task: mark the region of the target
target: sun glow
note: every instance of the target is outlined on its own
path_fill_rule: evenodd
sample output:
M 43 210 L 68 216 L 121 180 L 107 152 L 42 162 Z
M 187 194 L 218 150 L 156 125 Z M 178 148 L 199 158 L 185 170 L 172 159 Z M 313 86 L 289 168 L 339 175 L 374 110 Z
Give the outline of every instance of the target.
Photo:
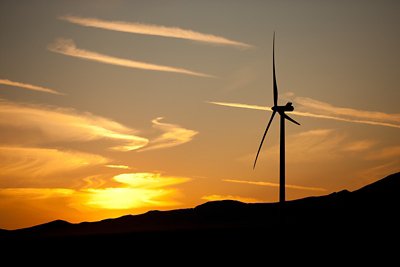
M 159 189 L 159 190 L 140 189 L 130 188 L 106 188 L 104 189 L 88 189 L 87 191 L 90 195 L 89 200 L 85 204 L 92 207 L 110 209 L 128 209 L 141 207 L 151 205 L 167 205 L 172 203 L 165 203 L 162 201 L 157 201 L 153 198 L 159 198 L 169 193 L 168 190 Z
M 92 188 L 86 189 L 85 192 L 89 194 L 85 205 L 96 208 L 111 209 L 128 209 L 155 206 L 173 206 L 179 204 L 174 198 L 180 193 L 172 188 L 165 188 L 165 187 L 186 182 L 190 179 L 181 177 L 163 177 L 159 174 L 151 173 L 127 173 L 114 176 L 113 180 L 124 185 L 119 187 L 113 187 L 96 189 Z

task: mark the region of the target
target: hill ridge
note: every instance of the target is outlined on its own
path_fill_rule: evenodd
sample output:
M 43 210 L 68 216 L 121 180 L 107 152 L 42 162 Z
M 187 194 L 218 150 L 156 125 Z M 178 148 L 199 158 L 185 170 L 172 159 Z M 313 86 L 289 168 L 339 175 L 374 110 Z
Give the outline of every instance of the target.
M 14 236 L 46 237 L 63 236 L 75 236 L 144 233 L 155 232 L 219 230 L 224 229 L 263 229 L 279 225 L 286 225 L 290 228 L 303 227 L 322 227 L 326 226 L 345 227 L 354 227 L 358 225 L 385 225 L 398 223 L 395 210 L 398 210 L 397 200 L 400 190 L 400 173 L 395 173 L 352 192 L 345 190 L 318 197 L 309 197 L 295 200 L 287 201 L 284 208 L 284 219 L 282 219 L 282 209 L 278 203 L 245 203 L 233 200 L 210 201 L 199 205 L 193 208 L 169 210 L 165 211 L 153 210 L 137 215 L 126 215 L 116 218 L 92 222 L 71 223 L 61 220 L 57 220 L 27 228 L 19 229 L 5 232 Z M 1 230 L 0 235 L 5 233 Z

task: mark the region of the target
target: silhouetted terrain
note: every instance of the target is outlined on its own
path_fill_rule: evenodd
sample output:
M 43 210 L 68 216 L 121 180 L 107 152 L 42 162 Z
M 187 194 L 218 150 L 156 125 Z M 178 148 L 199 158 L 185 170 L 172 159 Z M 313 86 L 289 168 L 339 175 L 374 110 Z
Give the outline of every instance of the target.
M 315 242 L 345 238 L 347 243 L 359 238 L 382 237 L 395 238 L 398 234 L 398 229 L 400 224 L 399 213 L 400 173 L 396 173 L 374 183 L 352 192 L 346 190 L 319 197 L 311 197 L 287 202 L 283 211 L 277 203 L 264 203 L 248 204 L 236 201 L 220 201 L 208 202 L 191 209 L 185 209 L 166 211 L 152 211 L 139 215 L 129 215 L 114 219 L 109 219 L 97 222 L 73 224 L 59 220 L 28 228 L 11 231 L 0 231 L 0 240 L 18 241 L 48 241 L 52 244 L 57 241 L 72 241 L 81 244 L 101 242 L 128 241 L 133 246 L 140 244 L 156 244 L 160 246 L 167 246 L 173 242 L 181 242 L 181 244 L 206 243 L 218 246 L 223 242 L 224 246 L 228 245 L 243 244 L 247 242 L 262 242 L 270 244 L 276 240 L 283 242 L 288 238 L 293 241 L 298 237 L 306 238 Z

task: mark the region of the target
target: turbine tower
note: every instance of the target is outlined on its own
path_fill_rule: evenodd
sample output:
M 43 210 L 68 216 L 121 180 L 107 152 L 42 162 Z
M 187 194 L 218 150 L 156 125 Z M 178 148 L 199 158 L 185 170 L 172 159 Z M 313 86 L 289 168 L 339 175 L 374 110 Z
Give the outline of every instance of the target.
M 254 162 L 253 169 L 255 168 L 260 151 L 269 128 L 271 124 L 276 113 L 279 113 L 280 117 L 280 181 L 279 202 L 284 204 L 285 200 L 285 120 L 288 120 L 295 124 L 300 125 L 300 124 L 286 114 L 284 112 L 291 112 L 295 109 L 290 101 L 285 106 L 278 106 L 278 89 L 276 80 L 275 65 L 275 33 L 274 31 L 273 40 L 273 96 L 274 106 L 270 109 L 272 109 L 272 114 L 262 138 L 260 145 L 258 149 L 256 157 Z

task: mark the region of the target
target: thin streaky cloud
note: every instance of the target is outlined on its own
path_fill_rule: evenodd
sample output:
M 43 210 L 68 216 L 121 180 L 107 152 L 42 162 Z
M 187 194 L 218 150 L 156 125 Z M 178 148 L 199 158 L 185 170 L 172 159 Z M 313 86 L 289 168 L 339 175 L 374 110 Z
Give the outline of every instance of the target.
M 184 177 L 165 176 L 159 173 L 149 173 L 143 172 L 141 173 L 127 173 L 121 174 L 114 176 L 114 180 L 117 182 L 128 185 L 132 187 L 149 188 L 159 188 L 173 185 L 177 184 L 184 183 L 191 179 Z
M 210 78 L 214 76 L 185 69 L 153 64 L 121 58 L 119 58 L 82 49 L 77 48 L 73 40 L 60 38 L 58 39 L 47 47 L 50 51 L 61 54 L 65 55 L 97 62 L 125 67 L 129 68 L 149 70 L 156 71 L 177 73 L 195 76 L 204 77 L 208 77 Z
M 9 86 L 17 87 L 29 90 L 42 92 L 60 95 L 65 95 L 53 89 L 48 88 L 30 84 L 12 81 L 7 79 L 0 79 L 0 84 L 6 85 Z
M 296 136 L 301 138 L 308 137 L 326 137 L 332 134 L 335 131 L 332 129 L 314 129 L 307 131 L 298 133 Z
M 316 110 L 319 112 L 324 112 L 324 115 L 329 115 L 344 116 L 358 118 L 362 120 L 387 121 L 391 122 L 400 123 L 400 114 L 389 114 L 381 112 L 374 111 L 358 110 L 351 108 L 349 108 L 334 106 L 332 104 L 306 97 L 295 97 L 294 101 L 298 104 L 306 108 L 310 111 Z
M 28 198 L 31 200 L 46 199 L 50 198 L 65 197 L 69 196 L 75 193 L 75 190 L 71 189 L 63 188 L 1 188 L 0 191 L 0 196 L 6 196 L 10 198 L 15 197 L 13 198 L 19 197 Z
M 104 166 L 107 166 L 105 167 L 116 169 L 130 169 L 130 167 L 125 165 L 117 165 L 109 164 Z
M 160 136 L 150 141 L 149 145 L 137 151 L 145 151 L 150 150 L 167 148 L 177 146 L 191 141 L 199 132 L 192 130 L 184 128 L 179 125 L 161 122 L 164 117 L 159 117 L 151 121 L 154 128 L 159 130 L 163 132 Z
M 243 108 L 256 110 L 260 110 L 271 111 L 271 109 L 270 107 L 254 105 L 245 104 L 237 103 L 222 102 L 218 102 L 208 101 L 207 103 L 223 106 L 232 107 Z
M 239 180 L 229 179 L 224 179 L 223 181 L 227 182 L 244 184 L 257 185 L 262 186 L 277 187 L 281 186 L 277 183 L 266 182 L 256 181 Z M 313 187 L 301 186 L 295 185 L 291 185 L 285 184 L 286 188 L 297 189 L 301 190 L 320 191 L 325 191 L 327 190 L 323 188 Z
M 330 115 L 317 114 L 309 112 L 293 111 L 292 114 L 300 116 L 307 117 L 326 119 L 348 122 L 373 125 L 379 126 L 383 126 L 396 128 L 400 128 L 400 125 L 388 122 L 374 121 L 375 117 L 371 118 L 371 120 L 367 120 L 351 118 L 347 118 Z M 220 102 L 216 102 L 208 101 L 207 103 L 223 106 L 242 108 L 257 110 L 263 110 L 271 112 L 272 111 L 270 107 L 264 106 L 253 105 L 238 103 Z M 389 114 L 383 113 L 390 117 L 392 114 Z M 398 116 L 395 113 L 393 116 Z
M 101 20 L 96 18 L 87 18 L 75 16 L 67 16 L 60 16 L 59 19 L 75 24 L 87 27 L 91 27 L 115 31 L 139 34 L 184 39 L 201 42 L 221 45 L 234 46 L 244 48 L 248 48 L 252 47 L 251 45 L 229 39 L 219 36 L 197 32 L 176 27 L 170 27 L 157 25 L 138 23 L 134 22 L 112 21 Z
M 356 119 L 344 118 L 334 116 L 315 114 L 307 112 L 303 112 L 293 111 L 292 114 L 300 116 L 327 119 L 339 121 L 350 122 L 364 124 L 374 125 L 379 126 L 383 126 L 396 128 L 400 128 L 400 125 L 398 125 L 391 123 L 379 122 L 375 121 L 363 120 Z

